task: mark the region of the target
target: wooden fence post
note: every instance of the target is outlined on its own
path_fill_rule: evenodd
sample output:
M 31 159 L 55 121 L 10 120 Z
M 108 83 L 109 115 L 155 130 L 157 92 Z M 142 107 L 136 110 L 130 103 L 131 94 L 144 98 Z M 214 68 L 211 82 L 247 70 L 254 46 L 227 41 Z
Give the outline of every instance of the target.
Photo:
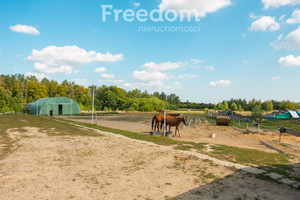
M 281 142 L 281 138 L 282 134 L 280 130 L 279 138 L 279 142 Z

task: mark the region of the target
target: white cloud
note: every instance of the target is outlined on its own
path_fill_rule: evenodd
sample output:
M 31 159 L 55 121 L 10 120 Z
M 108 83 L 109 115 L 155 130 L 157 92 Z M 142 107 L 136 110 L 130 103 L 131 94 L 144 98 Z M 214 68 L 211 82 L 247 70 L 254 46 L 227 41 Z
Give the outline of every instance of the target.
M 247 63 L 248 65 L 248 61 L 247 60 L 243 60 L 242 63 L 246 65 Z
M 285 15 L 281 15 L 283 16 L 279 17 L 280 22 L 281 21 L 287 16 Z
M 122 80 L 113 80 L 112 82 L 116 84 L 120 83 L 124 83 L 126 81 Z
M 80 66 L 94 62 L 114 62 L 123 60 L 124 58 L 122 54 L 113 55 L 108 52 L 106 54 L 98 53 L 94 51 L 90 51 L 88 52 L 84 49 L 82 49 L 74 45 L 72 46 L 62 46 L 64 47 L 49 46 L 41 50 L 41 51 L 33 49 L 31 55 L 26 59 L 30 61 L 38 62 L 53 66 L 61 65 Z
M 182 86 L 180 82 L 174 82 L 173 84 L 173 88 L 176 89 L 182 89 Z
M 277 77 L 273 77 L 270 79 L 274 80 L 278 80 L 282 77 L 278 76 L 275 76 Z
M 126 80 L 99 80 L 99 82 L 104 83 L 102 82 L 111 83 L 117 84 L 126 82 L 124 81 Z
M 106 71 L 107 71 L 105 67 L 100 67 L 98 68 L 97 68 L 93 71 L 97 73 L 102 73 Z
M 177 1 L 171 0 L 162 0 L 159 6 L 161 10 L 173 9 L 176 10 L 186 10 L 190 11 L 195 10 L 196 14 L 197 12 L 198 17 L 205 17 L 208 13 L 212 13 L 216 12 L 221 9 L 231 5 L 231 1 L 229 0 L 180 0 L 175 0 Z
M 196 65 L 202 63 L 204 61 L 197 59 L 191 59 L 191 62 Z
M 300 3 L 300 0 L 262 0 L 262 2 L 264 5 L 264 9 L 272 8 L 276 8 L 287 5 L 295 5 Z
M 151 72 L 147 71 L 134 71 L 132 77 L 133 79 L 137 81 L 146 82 L 157 81 L 166 80 L 170 78 L 166 73 L 162 73 L 158 71 Z
M 175 76 L 168 73 L 161 71 L 177 70 L 184 69 L 184 65 L 185 66 L 189 64 L 189 62 L 183 62 L 179 61 L 177 62 L 172 62 L 158 63 L 158 64 L 153 62 L 145 63 L 145 64 L 141 66 L 142 70 L 137 70 L 133 71 L 131 78 L 132 79 L 132 83 L 124 83 L 123 86 L 127 88 L 152 88 L 161 89 L 161 88 L 173 90 L 176 89 L 181 89 L 182 87 L 180 83 L 176 82 L 172 84 L 167 84 L 165 81 L 176 77 Z M 196 75 L 188 74 L 183 74 L 176 76 L 178 79 L 189 78 L 193 78 L 197 77 Z M 203 62 L 201 61 L 196 59 L 192 59 L 191 62 L 198 63 Z
M 251 12 L 249 14 L 249 17 L 253 19 L 257 19 L 263 16 L 258 16 Z
M 87 79 L 72 79 L 71 81 L 78 85 L 87 86 L 88 86 L 88 82 Z
M 9 70 L 16 71 L 18 69 L 15 67 L 13 68 L 8 68 Z
M 74 70 L 74 74 L 78 74 L 80 71 L 81 70 Z
M 275 21 L 275 17 L 267 16 L 263 16 L 256 20 L 257 21 L 252 22 L 251 27 L 249 27 L 249 30 L 252 31 L 275 31 L 280 29 L 280 25 L 279 23 Z
M 160 71 L 173 70 L 179 68 L 180 68 L 186 65 L 186 63 L 180 62 L 175 62 L 177 63 L 172 62 L 168 62 L 162 63 L 157 64 L 153 62 L 149 62 L 151 63 L 147 63 L 142 66 L 142 68 L 146 68 L 149 71 Z
M 211 71 L 215 71 L 215 67 L 213 66 L 205 66 L 204 69 Z
M 293 49 L 300 49 L 300 27 L 299 25 L 298 29 L 295 30 L 290 33 L 285 37 L 285 41 L 282 43 L 278 45 L 280 49 L 281 48 L 290 50 Z
M 54 73 L 58 73 L 71 74 L 73 67 L 77 67 L 85 65 L 90 63 L 97 62 L 113 62 L 120 61 L 124 59 L 123 54 L 119 54 L 113 55 L 108 52 L 106 54 L 98 53 L 94 51 L 87 51 L 78 47 L 74 45 L 72 46 L 62 46 L 64 47 L 49 46 L 41 50 L 37 50 L 33 49 L 31 55 L 25 59 L 29 61 L 35 62 L 35 69 L 41 72 L 48 74 Z
M 173 90 L 178 89 L 182 89 L 182 86 L 180 82 L 175 82 L 171 85 L 169 85 L 162 83 L 163 82 L 158 80 L 156 81 L 147 82 L 143 82 L 125 83 L 124 82 L 123 87 L 132 89 L 144 87 L 144 88 L 148 88 L 165 89 Z
M 278 61 L 279 65 L 282 67 L 299 67 L 300 65 L 300 56 L 296 57 L 293 56 L 295 55 L 289 55 L 285 57 L 281 57 Z
M 15 32 L 23 33 L 28 34 L 35 35 L 39 35 L 40 33 L 36 28 L 32 26 L 23 25 L 17 24 L 19 25 L 11 26 L 10 25 L 9 29 Z
M 183 75 L 179 75 L 178 78 L 179 79 L 190 78 L 188 79 L 195 78 L 197 77 L 197 75 L 187 74 L 181 74 Z
M 141 4 L 138 2 L 134 2 L 132 3 L 133 5 L 134 10 L 135 9 L 139 7 L 140 7 Z
M 47 66 L 49 65 L 39 63 L 35 63 L 34 66 L 34 68 L 36 71 L 48 74 L 70 74 L 72 73 L 72 69 L 73 69 L 71 66 L 67 65 L 55 67 Z
M 165 88 L 165 85 L 160 81 L 153 81 L 149 82 L 139 82 L 129 83 L 125 83 L 124 82 L 123 87 L 132 89 L 144 87 L 149 88 Z
M 36 73 L 26 72 L 25 75 L 26 77 L 35 76 L 37 79 L 42 80 L 43 78 L 47 78 L 45 74 L 41 73 Z
M 209 86 L 214 86 L 212 87 L 221 86 L 227 86 L 231 84 L 231 81 L 227 80 L 218 80 L 220 81 L 213 82 L 213 81 L 209 83 Z
M 114 76 L 115 75 L 111 74 L 103 73 L 105 74 L 101 74 L 100 77 L 108 79 L 114 78 Z
M 272 46 L 276 48 L 277 50 L 279 48 L 281 39 L 282 39 L 283 35 L 284 34 L 280 34 L 276 40 L 271 43 L 270 42 L 270 46 Z
M 299 9 L 295 9 L 292 14 L 292 17 L 288 19 L 287 19 L 286 23 L 291 24 L 295 24 L 300 23 L 300 10 Z

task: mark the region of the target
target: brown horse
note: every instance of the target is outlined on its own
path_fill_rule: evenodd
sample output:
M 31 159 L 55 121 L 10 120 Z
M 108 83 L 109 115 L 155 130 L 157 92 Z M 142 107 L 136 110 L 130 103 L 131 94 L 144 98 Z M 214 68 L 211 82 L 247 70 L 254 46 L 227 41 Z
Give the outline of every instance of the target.
M 162 126 L 164 122 L 164 114 L 158 114 L 154 116 L 152 120 L 152 131 L 154 130 L 155 132 L 157 128 L 157 131 L 162 130 Z M 169 114 L 166 115 L 166 121 L 169 118 L 175 117 L 173 115 Z M 159 128 L 160 126 L 160 130 Z
M 177 133 L 177 130 L 180 138 L 181 136 L 179 129 L 179 126 L 182 121 L 185 124 L 183 125 L 187 125 L 187 121 L 186 117 L 178 116 L 176 117 L 167 118 L 166 122 L 166 126 L 169 126 L 169 131 L 170 133 L 171 126 L 175 126 L 176 128 L 175 133 L 175 137 Z

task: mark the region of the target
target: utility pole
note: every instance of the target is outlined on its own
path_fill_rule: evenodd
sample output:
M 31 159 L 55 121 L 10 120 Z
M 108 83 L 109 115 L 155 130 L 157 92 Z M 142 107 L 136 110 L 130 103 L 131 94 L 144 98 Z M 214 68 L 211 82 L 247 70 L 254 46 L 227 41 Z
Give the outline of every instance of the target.
M 164 109 L 164 137 L 166 137 L 166 111 Z
M 91 124 L 93 124 L 93 116 L 94 112 L 93 114 L 94 110 L 94 89 L 93 87 L 93 92 L 92 99 L 93 97 L 92 106 L 92 117 Z
M 24 96 L 24 79 L 23 77 L 23 81 L 22 94 L 22 102 L 21 107 L 22 105 L 21 109 L 22 108 L 21 112 L 24 112 L 24 107 L 23 106 L 24 100 L 23 102 Z

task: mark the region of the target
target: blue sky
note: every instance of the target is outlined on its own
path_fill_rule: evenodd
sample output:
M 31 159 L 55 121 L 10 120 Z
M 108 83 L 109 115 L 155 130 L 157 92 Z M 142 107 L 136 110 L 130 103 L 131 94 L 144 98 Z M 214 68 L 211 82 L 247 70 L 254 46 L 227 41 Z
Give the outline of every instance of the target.
M 151 92 L 156 91 L 163 91 L 168 94 L 175 93 L 184 101 L 205 102 L 216 102 L 232 98 L 255 98 L 264 100 L 271 99 L 300 101 L 299 83 L 300 67 L 300 0 L 287 1 L 279 0 L 180 0 L 176 1 L 164 0 L 51 0 L 47 1 L 31 0 L 24 1 L 18 0 L 0 1 L 0 6 L 0 64 L 1 74 L 23 73 L 29 75 L 34 74 L 39 78 L 45 77 L 59 81 L 68 80 L 85 86 L 92 85 L 116 85 L 127 90 L 137 88 Z M 121 14 L 119 22 L 115 22 L 113 12 L 103 22 L 103 11 L 100 5 L 112 5 L 114 9 L 131 10 L 136 13 L 143 8 L 149 13 L 153 10 L 160 8 L 163 14 L 171 10 L 175 12 L 185 9 L 192 9 L 198 14 L 200 21 L 196 21 L 193 15 L 192 21 L 178 19 L 169 23 L 165 17 L 163 22 L 152 22 L 150 16 L 146 22 L 140 22 L 135 16 L 132 23 L 125 21 Z M 157 28 L 166 26 L 170 28 L 175 27 L 195 27 L 201 30 L 196 32 L 173 31 L 157 32 L 140 32 L 141 27 Z

